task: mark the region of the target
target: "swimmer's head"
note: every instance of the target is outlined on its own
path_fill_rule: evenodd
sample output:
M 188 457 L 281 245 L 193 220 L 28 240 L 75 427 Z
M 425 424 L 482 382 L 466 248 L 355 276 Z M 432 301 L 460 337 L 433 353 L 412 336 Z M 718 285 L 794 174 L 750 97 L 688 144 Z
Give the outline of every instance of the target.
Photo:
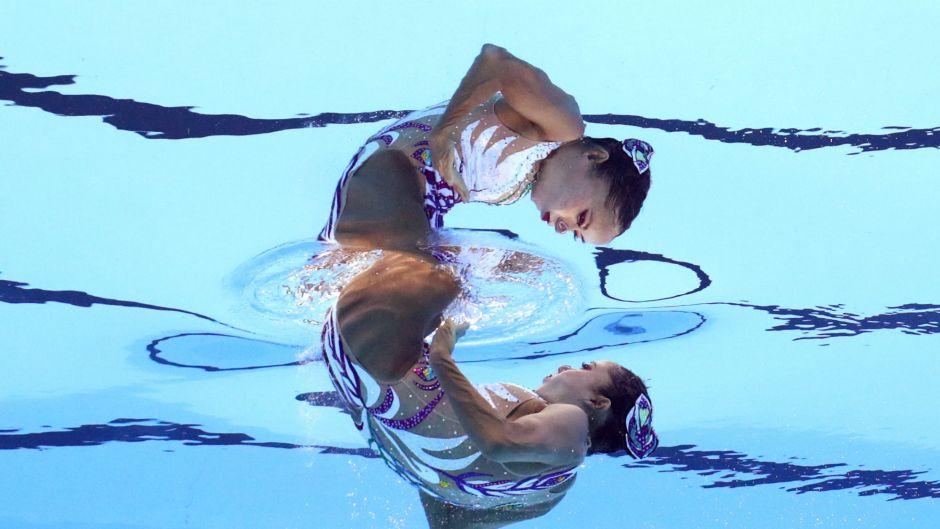
M 571 233 L 576 239 L 593 244 L 606 244 L 627 230 L 639 213 L 650 187 L 650 173 L 648 162 L 653 150 L 646 143 L 635 140 L 620 141 L 612 138 L 597 138 L 585 137 L 562 145 L 541 163 L 531 197 L 540 211 L 542 220 L 549 223 L 558 233 Z
M 609 419 L 594 431 L 589 453 L 611 453 L 624 450 L 634 458 L 647 457 L 658 447 L 658 437 L 652 427 L 652 405 L 646 385 L 638 376 L 628 369 L 618 365 L 612 373 L 610 385 L 601 389 L 600 393 L 611 400 Z
M 652 429 L 652 407 L 645 383 L 633 372 L 616 363 L 608 361 L 584 362 L 578 369 L 567 365 L 560 366 L 556 372 L 545 377 L 537 392 L 545 400 L 554 403 L 567 403 L 577 405 L 586 411 L 591 421 L 591 445 L 588 453 L 609 453 L 625 450 L 635 457 L 642 457 L 652 452 L 658 444 L 658 439 Z

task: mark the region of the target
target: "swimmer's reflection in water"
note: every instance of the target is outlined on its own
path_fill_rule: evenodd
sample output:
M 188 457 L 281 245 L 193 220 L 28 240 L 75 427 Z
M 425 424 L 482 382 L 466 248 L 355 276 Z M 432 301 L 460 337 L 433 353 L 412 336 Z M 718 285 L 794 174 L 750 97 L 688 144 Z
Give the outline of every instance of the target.
M 450 271 L 431 256 L 420 253 L 385 251 L 380 259 L 350 282 L 327 315 L 322 332 L 323 352 L 331 379 L 361 433 L 394 471 L 418 489 L 431 527 L 496 527 L 546 514 L 574 483 L 576 470 L 587 455 L 625 450 L 636 458 L 650 454 L 659 442 L 652 428 L 652 406 L 643 380 L 625 368 L 611 361 L 589 361 L 577 367 L 561 366 L 534 390 L 510 383 L 473 385 L 457 366 L 452 355 L 465 327 L 441 316 L 461 290 Z

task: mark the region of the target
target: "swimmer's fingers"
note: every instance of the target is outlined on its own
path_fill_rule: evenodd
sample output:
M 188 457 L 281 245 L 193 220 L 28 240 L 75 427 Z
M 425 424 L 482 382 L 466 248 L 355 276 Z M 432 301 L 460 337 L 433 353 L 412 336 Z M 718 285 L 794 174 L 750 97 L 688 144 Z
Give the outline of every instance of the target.
M 447 180 L 447 177 L 445 175 L 445 180 L 451 185 L 460 197 L 463 202 L 469 202 L 469 192 L 467 188 L 465 183 L 462 178 L 458 173 L 452 171 L 452 180 Z
M 434 169 L 452 187 L 457 179 L 453 168 L 454 164 L 453 144 L 449 142 L 445 142 L 440 145 L 436 152 L 432 147 L 432 157 Z
M 455 329 L 456 337 L 458 340 L 464 336 L 469 327 L 469 322 L 463 322 L 456 325 Z
M 431 136 L 429 142 L 431 150 L 432 165 L 435 171 L 442 177 L 444 181 L 454 189 L 464 202 L 469 201 L 469 193 L 461 175 L 454 170 L 455 162 L 454 152 L 455 146 L 455 142 L 446 135 L 442 134 Z
M 448 319 L 439 325 L 435 333 L 430 346 L 430 353 L 433 355 L 448 355 L 453 352 L 457 338 L 452 320 Z
M 457 340 L 463 336 L 470 325 L 465 322 L 459 324 L 455 323 L 452 319 L 448 318 L 441 323 L 438 328 L 431 343 L 430 349 L 432 354 L 448 354 L 452 353 L 455 347 Z

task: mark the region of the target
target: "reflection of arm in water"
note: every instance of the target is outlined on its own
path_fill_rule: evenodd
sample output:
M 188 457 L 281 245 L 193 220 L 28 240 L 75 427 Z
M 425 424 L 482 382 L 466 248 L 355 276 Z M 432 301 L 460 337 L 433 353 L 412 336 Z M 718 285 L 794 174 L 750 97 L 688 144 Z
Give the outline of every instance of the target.
M 552 83 L 544 71 L 514 56 L 503 48 L 490 44 L 485 44 L 461 82 L 429 140 L 435 169 L 466 198 L 467 194 L 466 188 L 459 176 L 453 172 L 453 149 L 459 133 L 458 121 L 498 91 L 502 93 L 505 106 L 496 110 L 500 118 L 512 129 L 535 136 L 544 141 L 569 141 L 582 137 L 584 126 L 578 105 L 574 98 Z
M 555 466 L 580 464 L 586 454 L 584 440 L 588 434 L 588 422 L 585 413 L 576 406 L 569 404 L 549 404 L 536 413 L 531 413 L 514 420 L 502 417 L 493 410 L 458 368 L 451 355 L 457 339 L 464 331 L 449 320 L 441 324 L 438 328 L 430 347 L 430 361 L 458 419 L 470 438 L 487 458 L 504 463 L 538 463 Z

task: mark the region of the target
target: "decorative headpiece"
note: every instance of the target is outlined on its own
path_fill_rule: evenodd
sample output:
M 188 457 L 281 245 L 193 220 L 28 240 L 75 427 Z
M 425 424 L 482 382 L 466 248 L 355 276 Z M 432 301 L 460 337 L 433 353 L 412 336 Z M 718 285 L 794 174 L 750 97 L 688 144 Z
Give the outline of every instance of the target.
M 652 403 L 644 393 L 640 395 L 626 417 L 626 445 L 628 453 L 634 458 L 639 459 L 652 454 L 658 446 L 659 439 L 652 426 L 653 412 Z
M 624 151 L 632 160 L 639 173 L 641 174 L 648 170 L 651 157 L 654 153 L 652 146 L 645 141 L 631 138 L 622 141 L 622 146 Z

